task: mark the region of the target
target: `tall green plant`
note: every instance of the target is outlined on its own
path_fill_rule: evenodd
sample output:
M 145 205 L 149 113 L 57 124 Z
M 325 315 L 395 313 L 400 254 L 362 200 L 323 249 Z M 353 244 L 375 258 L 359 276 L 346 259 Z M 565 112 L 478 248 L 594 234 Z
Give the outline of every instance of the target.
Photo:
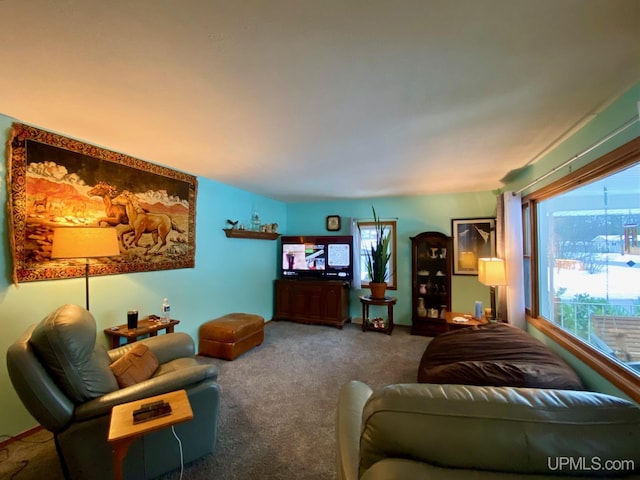
M 391 256 L 389 252 L 390 234 L 382 223 L 377 215 L 374 207 L 372 207 L 374 222 L 374 226 L 376 234 L 376 241 L 367 252 L 366 259 L 366 266 L 370 282 L 377 283 L 382 283 L 386 282 L 388 275 L 388 271 L 387 267 Z

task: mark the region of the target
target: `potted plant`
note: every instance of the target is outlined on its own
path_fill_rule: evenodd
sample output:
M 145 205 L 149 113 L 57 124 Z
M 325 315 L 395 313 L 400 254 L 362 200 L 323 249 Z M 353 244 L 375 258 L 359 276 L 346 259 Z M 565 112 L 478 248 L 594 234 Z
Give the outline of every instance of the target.
M 366 266 L 368 275 L 370 280 L 369 283 L 372 298 L 384 298 L 387 286 L 386 282 L 388 275 L 387 269 L 390 258 L 389 247 L 390 235 L 386 228 L 381 222 L 377 215 L 374 207 L 372 207 L 376 237 L 375 242 L 367 252 L 366 257 Z

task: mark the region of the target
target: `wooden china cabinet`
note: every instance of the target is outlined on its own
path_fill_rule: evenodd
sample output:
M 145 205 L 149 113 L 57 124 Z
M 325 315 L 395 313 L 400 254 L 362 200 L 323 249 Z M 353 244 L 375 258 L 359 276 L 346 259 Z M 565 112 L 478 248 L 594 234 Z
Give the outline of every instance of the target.
M 445 317 L 446 313 L 451 311 L 452 239 L 444 234 L 437 232 L 424 232 L 411 238 L 412 246 L 412 325 L 411 334 L 433 336 L 448 330 Z

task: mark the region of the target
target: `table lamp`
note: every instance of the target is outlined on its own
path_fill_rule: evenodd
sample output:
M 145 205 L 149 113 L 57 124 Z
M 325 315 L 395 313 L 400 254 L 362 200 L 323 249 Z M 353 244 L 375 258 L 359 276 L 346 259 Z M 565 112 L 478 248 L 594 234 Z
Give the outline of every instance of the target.
M 485 285 L 490 286 L 490 302 L 491 306 L 490 321 L 496 321 L 496 308 L 495 287 L 498 286 L 506 285 L 505 265 L 503 259 L 495 258 L 480 258 L 478 261 L 478 280 Z
M 73 259 L 74 258 L 85 258 L 86 308 L 89 311 L 89 258 L 107 257 L 120 255 L 119 243 L 115 228 L 101 227 L 62 227 L 54 229 L 51 257 L 52 259 L 61 258 Z

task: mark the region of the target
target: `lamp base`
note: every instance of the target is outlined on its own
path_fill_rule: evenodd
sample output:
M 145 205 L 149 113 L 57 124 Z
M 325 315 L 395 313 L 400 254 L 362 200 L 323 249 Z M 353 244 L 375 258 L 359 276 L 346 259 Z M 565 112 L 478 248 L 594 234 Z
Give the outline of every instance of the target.
M 86 296 L 86 310 L 89 311 L 89 261 L 87 257 L 85 265 L 85 280 L 86 286 L 85 284 Z
M 495 288 L 494 286 L 490 286 L 490 305 L 491 309 L 489 317 L 486 319 L 490 322 L 493 323 L 497 322 L 496 309 L 496 301 Z

